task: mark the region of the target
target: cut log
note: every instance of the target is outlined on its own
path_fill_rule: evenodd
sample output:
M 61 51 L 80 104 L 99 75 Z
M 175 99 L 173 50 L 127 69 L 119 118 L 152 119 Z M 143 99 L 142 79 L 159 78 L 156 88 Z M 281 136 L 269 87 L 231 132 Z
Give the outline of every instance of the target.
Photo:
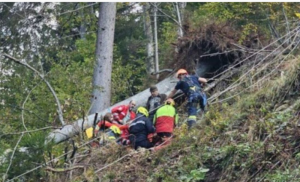
M 71 125 L 66 125 L 62 128 L 54 131 L 50 133 L 49 137 L 54 140 L 55 143 L 59 143 L 66 140 L 71 137 L 78 134 L 83 131 L 87 128 L 91 127 L 93 124 L 95 116 L 95 114 L 91 114 L 83 120 L 84 119 L 80 119 L 76 121 Z M 110 112 L 111 108 L 115 107 L 115 106 L 128 104 L 130 100 L 132 100 L 136 101 L 137 106 L 145 106 L 148 98 L 150 96 L 150 92 L 149 89 L 147 89 L 129 98 L 118 103 L 117 103 L 109 108 L 106 109 L 98 112 L 98 116 L 97 120 L 98 120 L 108 112 Z M 157 84 L 156 85 L 159 91 L 159 93 L 163 93 L 168 95 L 175 86 L 178 80 L 174 75 L 163 80 Z

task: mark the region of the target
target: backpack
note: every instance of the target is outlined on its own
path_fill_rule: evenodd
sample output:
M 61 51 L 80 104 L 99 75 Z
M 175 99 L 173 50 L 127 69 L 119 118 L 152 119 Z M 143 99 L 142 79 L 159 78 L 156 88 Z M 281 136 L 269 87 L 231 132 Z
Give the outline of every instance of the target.
M 202 89 L 199 83 L 198 84 L 198 80 L 196 84 L 194 80 L 192 80 L 191 76 L 187 75 L 188 76 L 185 76 L 183 80 L 181 80 L 188 84 L 189 88 L 188 92 L 188 96 L 195 93 L 201 93 Z

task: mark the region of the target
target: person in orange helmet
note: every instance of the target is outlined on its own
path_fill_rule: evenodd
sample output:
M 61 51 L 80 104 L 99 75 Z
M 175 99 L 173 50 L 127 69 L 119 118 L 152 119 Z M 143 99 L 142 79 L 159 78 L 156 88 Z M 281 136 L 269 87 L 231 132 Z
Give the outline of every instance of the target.
M 187 123 L 189 128 L 191 128 L 196 122 L 197 108 L 199 104 L 202 111 L 204 111 L 207 103 L 207 99 L 205 94 L 202 88 L 204 84 L 208 83 L 207 82 L 207 79 L 193 75 L 189 75 L 187 71 L 184 69 L 179 69 L 176 74 L 176 75 L 179 80 L 176 85 L 175 87 L 168 96 L 167 98 L 172 98 L 177 91 L 177 90 L 181 90 L 185 95 L 188 99 L 187 110 L 188 108 L 188 119 Z

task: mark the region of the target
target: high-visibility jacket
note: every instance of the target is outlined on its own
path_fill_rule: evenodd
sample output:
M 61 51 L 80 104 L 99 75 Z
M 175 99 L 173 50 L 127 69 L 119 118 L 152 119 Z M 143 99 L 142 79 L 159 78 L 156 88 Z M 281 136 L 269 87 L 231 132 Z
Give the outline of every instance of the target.
M 129 111 L 129 105 L 119 105 L 121 106 L 117 106 L 113 108 L 112 107 L 111 113 L 113 114 L 114 120 L 115 120 L 124 124 L 125 124 L 123 120 L 124 119 L 129 120 L 133 120 L 136 116 L 136 115 L 133 111 Z
M 154 125 L 157 133 L 166 132 L 172 133 L 174 128 L 177 124 L 178 120 L 178 115 L 175 108 L 173 106 L 169 105 L 164 105 L 157 110 L 153 120 L 154 121 Z

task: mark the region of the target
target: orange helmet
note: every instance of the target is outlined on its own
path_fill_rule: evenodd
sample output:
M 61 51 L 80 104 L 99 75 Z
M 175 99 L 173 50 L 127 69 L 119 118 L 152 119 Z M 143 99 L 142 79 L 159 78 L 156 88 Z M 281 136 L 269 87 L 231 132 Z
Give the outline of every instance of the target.
M 171 98 L 170 98 L 166 100 L 165 103 L 166 104 L 173 106 L 175 106 L 175 103 L 173 99 Z
M 176 74 L 176 78 L 177 77 L 181 74 L 188 74 L 188 72 L 184 69 L 179 69 Z

